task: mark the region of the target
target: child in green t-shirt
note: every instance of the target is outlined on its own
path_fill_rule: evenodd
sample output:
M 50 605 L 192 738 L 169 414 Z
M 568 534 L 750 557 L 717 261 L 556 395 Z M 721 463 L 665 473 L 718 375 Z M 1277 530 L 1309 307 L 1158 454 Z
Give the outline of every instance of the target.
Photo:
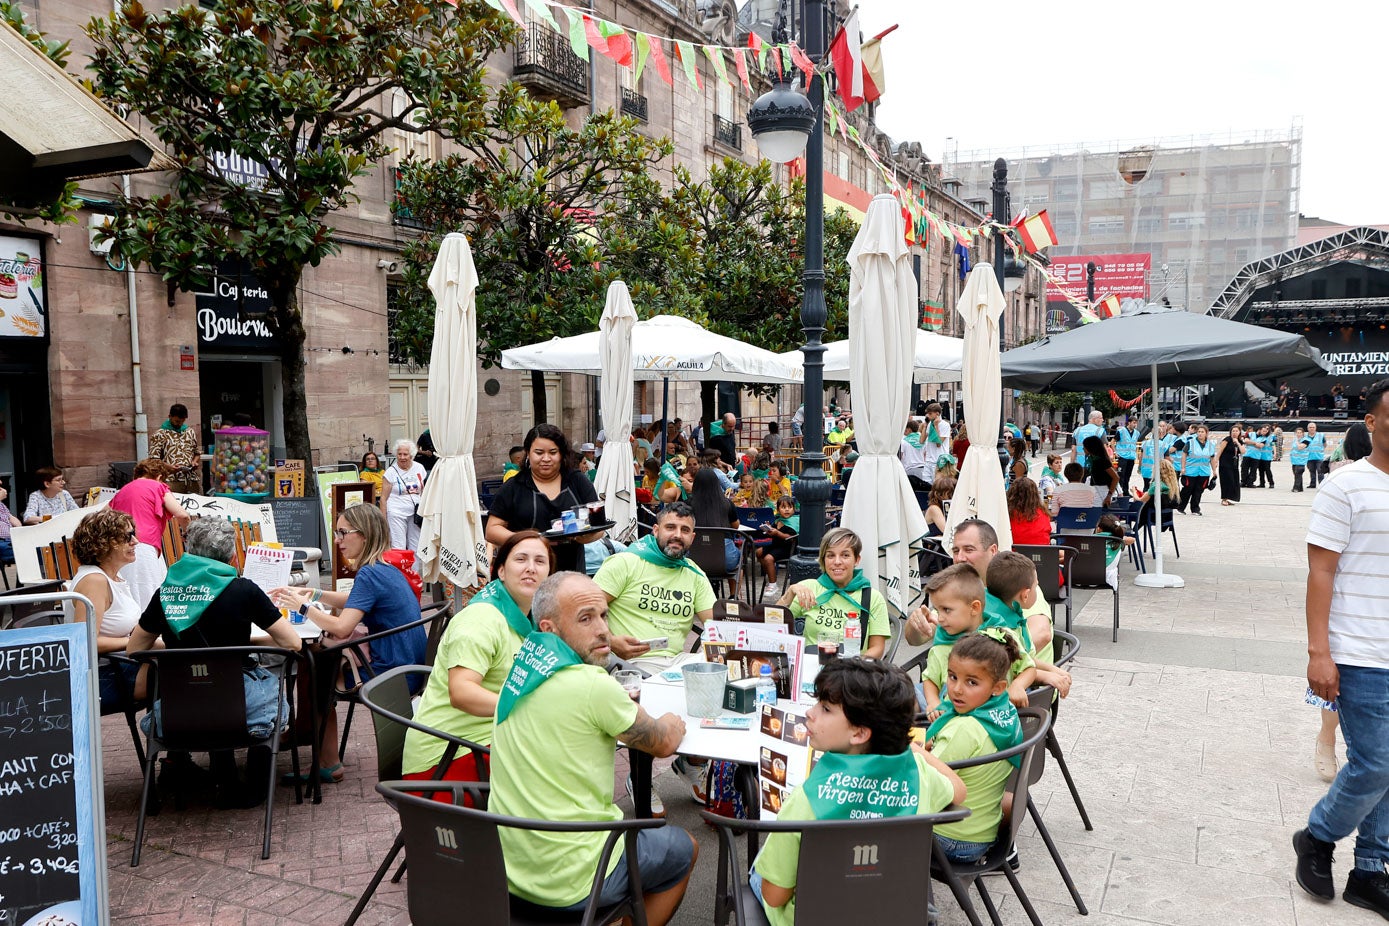
M 1026 662 L 1023 666 L 1015 665 L 1010 675 L 1008 689 L 1010 701 L 1019 708 L 1028 705 L 1027 689 L 1037 683 L 1049 685 L 1065 696 L 1069 692 L 1071 677 L 1066 671 L 1036 659 L 1036 651 L 1032 644 L 1024 611 L 1034 605 L 1037 586 L 1036 566 L 1029 557 L 1015 551 L 1007 551 L 997 554 L 991 561 L 987 572 L 984 627 L 1000 627 L 1018 635 Z
M 1118 588 L 1118 563 L 1126 547 L 1135 543 L 1136 538 L 1128 534 L 1123 524 L 1112 514 L 1105 514 L 1098 521 L 1095 531 L 1097 535 L 1112 538 L 1117 542 L 1106 543 L 1106 581 L 1112 588 Z
M 806 722 L 811 749 L 824 752 L 804 784 L 787 795 L 777 816 L 780 821 L 842 819 L 931 814 L 968 799 L 961 778 L 938 758 L 910 744 L 910 732 L 917 704 L 910 680 L 900 668 L 876 661 L 851 658 L 835 660 L 822 668 L 815 678 L 816 704 L 809 709 Z M 770 833 L 753 866 L 749 881 L 764 907 L 771 926 L 791 926 L 795 921 L 795 898 L 800 846 L 800 833 Z M 906 798 L 884 802 L 883 794 Z
M 1017 711 L 1007 696 L 1009 669 L 1023 654 L 1014 635 L 999 628 L 991 628 L 967 636 L 953 647 L 948 663 L 947 696 L 942 713 L 927 730 L 928 747 L 936 758 L 948 763 L 984 756 L 1016 745 L 1023 741 L 1023 731 Z M 959 774 L 967 789 L 964 805 L 972 812 L 964 821 L 935 827 L 935 839 L 951 862 L 966 864 L 979 860 L 997 838 L 999 827 L 1009 809 L 1004 790 L 1010 774 L 1021 762 L 1016 758 L 961 770 Z
M 772 588 L 777 582 L 776 560 L 790 557 L 794 551 L 794 543 L 799 531 L 799 517 L 796 513 L 795 500 L 790 496 L 782 496 L 776 503 L 776 518 L 774 524 L 763 528 L 764 532 L 771 541 L 761 550 L 760 557 L 768 588 Z
M 956 641 L 979 629 L 983 621 L 984 600 L 986 595 L 984 584 L 973 567 L 965 563 L 957 563 L 930 576 L 926 587 L 936 626 L 922 676 L 920 705 L 928 714 L 929 720 L 939 716 L 949 654 Z

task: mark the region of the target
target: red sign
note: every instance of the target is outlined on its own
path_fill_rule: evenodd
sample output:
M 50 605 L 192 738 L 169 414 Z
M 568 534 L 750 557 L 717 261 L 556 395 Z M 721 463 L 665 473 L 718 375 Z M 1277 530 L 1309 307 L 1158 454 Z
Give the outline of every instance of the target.
M 180 346 L 179 363 L 179 367 L 180 371 L 191 371 L 195 370 L 195 359 L 193 350 L 190 344 L 186 346 Z
M 1132 298 L 1147 300 L 1147 275 L 1151 267 L 1151 254 L 1143 253 L 1055 257 L 1051 258 L 1050 272 L 1064 283 L 1070 293 L 1083 299 L 1086 291 L 1086 264 L 1092 260 L 1097 266 L 1095 277 L 1095 297 L 1097 301 L 1110 294 L 1118 296 L 1122 300 Z M 1060 298 L 1061 294 L 1054 284 L 1048 283 L 1048 295 Z

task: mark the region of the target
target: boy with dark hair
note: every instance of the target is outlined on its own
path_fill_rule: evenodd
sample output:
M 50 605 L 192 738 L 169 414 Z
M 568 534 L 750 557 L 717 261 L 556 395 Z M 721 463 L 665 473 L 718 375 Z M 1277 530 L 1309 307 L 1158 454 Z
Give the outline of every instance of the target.
M 786 796 L 778 820 L 824 820 L 932 814 L 965 800 L 966 790 L 958 774 L 924 750 L 910 746 L 910 730 L 918 704 L 912 685 L 903 669 L 880 662 L 856 658 L 835 660 L 821 669 L 815 680 L 816 704 L 809 710 L 806 723 L 812 748 L 824 752 L 804 784 Z M 795 921 L 795 895 L 800 843 L 799 833 L 770 833 L 753 866 L 750 883 L 762 902 L 771 926 L 791 926 Z M 886 803 L 869 799 L 886 793 L 903 799 Z
M 1035 683 L 1050 685 L 1064 696 L 1068 694 L 1071 682 L 1070 674 L 1048 663 L 1037 661 L 1024 610 L 1031 607 L 1035 600 L 1037 577 L 1035 565 L 1029 557 L 1014 551 L 1005 551 L 996 555 L 989 565 L 986 580 L 987 593 L 985 598 L 983 628 L 997 627 L 1008 631 L 1019 639 L 1022 651 L 1027 658 L 1015 666 L 1016 673 L 1008 687 L 1009 698 L 1017 706 L 1027 706 L 1026 690 Z
M 1067 481 L 1055 490 L 1052 503 L 1053 509 L 1051 513 L 1055 515 L 1061 508 L 1093 508 L 1095 503 L 1095 494 L 1093 488 L 1084 482 L 1085 470 L 1081 464 L 1070 462 L 1064 467 L 1063 474 Z

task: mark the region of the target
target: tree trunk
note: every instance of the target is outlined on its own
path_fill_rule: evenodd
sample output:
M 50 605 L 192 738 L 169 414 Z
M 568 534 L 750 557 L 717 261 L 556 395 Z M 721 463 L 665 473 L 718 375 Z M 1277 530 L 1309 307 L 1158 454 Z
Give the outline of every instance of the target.
M 287 458 L 304 460 L 309 468 L 314 467 L 307 411 L 306 372 L 304 349 L 306 334 L 297 302 L 297 280 L 271 288 L 276 324 L 276 334 L 281 350 L 282 414 Z
M 548 421 L 546 387 L 544 371 L 532 370 L 531 375 L 532 393 L 534 420 L 536 424 Z

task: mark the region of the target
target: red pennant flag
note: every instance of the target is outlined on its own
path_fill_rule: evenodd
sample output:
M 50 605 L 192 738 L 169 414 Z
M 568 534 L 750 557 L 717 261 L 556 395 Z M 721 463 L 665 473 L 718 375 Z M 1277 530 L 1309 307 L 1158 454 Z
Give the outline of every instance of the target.
M 598 23 L 593 18 L 586 14 L 582 16 L 587 42 L 591 47 L 605 54 L 607 53 L 607 39 L 599 32 Z
M 1059 244 L 1055 232 L 1045 209 L 1034 214 L 1022 216 L 1012 224 L 1020 232 L 1024 246 L 1029 253 L 1034 253 L 1046 247 Z
M 738 49 L 733 52 L 735 68 L 740 81 L 746 90 L 751 91 L 750 78 L 746 58 L 746 51 L 742 49 Z
M 814 64 L 805 53 L 801 50 L 799 46 L 793 43 L 790 47 L 791 56 L 793 62 L 804 74 L 807 88 L 809 86 L 814 72 Z
M 663 39 L 655 36 L 650 36 L 650 63 L 664 82 L 669 86 L 673 86 L 673 80 L 668 60 L 662 47 Z

